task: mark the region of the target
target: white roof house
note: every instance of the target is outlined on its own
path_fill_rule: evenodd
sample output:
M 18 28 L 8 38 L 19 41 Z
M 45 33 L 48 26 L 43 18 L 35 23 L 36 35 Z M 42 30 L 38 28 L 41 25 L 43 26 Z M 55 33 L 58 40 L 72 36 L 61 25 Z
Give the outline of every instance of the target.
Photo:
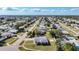
M 64 34 L 69 34 L 69 32 L 63 29 L 60 31 Z
M 62 31 L 63 34 L 70 34 L 66 31 Z
M 6 39 L 5 37 L 0 37 L 0 41 L 2 41 Z
M 8 30 L 12 28 L 7 24 L 5 25 L 1 25 L 0 28 L 2 30 Z
M 46 27 L 42 25 L 40 27 L 39 25 L 38 32 L 41 34 L 45 34 L 46 30 Z
M 2 33 L 1 36 L 4 37 L 9 37 L 13 35 L 11 32 L 4 32 L 6 33 Z
M 1 30 L 6 29 L 7 29 L 7 27 L 2 25 L 0 27 Z
M 17 33 L 18 30 L 14 29 L 10 29 L 12 30 L 9 30 L 9 32 L 13 33 Z

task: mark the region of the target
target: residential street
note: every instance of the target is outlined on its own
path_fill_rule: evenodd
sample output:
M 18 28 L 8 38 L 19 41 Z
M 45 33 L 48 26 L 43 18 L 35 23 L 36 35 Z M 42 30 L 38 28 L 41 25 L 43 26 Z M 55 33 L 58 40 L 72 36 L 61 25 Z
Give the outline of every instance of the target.
M 24 32 L 22 36 L 20 35 L 18 35 L 18 40 L 12 44 L 7 46 L 0 47 L 0 51 L 20 51 L 18 49 L 19 45 L 22 41 L 27 39 L 26 36 L 27 36 L 27 32 L 25 32 L 25 34 Z M 34 23 L 32 27 L 27 28 L 27 30 L 33 31 L 35 28 L 37 24 L 39 24 L 40 19 Z

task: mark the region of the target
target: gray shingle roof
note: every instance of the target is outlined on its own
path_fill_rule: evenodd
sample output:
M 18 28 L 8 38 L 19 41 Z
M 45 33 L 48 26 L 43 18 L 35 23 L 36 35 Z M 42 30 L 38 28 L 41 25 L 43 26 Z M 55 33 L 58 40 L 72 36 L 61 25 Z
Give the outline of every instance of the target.
M 48 39 L 45 37 L 36 37 L 35 40 L 35 42 L 40 43 L 48 43 Z

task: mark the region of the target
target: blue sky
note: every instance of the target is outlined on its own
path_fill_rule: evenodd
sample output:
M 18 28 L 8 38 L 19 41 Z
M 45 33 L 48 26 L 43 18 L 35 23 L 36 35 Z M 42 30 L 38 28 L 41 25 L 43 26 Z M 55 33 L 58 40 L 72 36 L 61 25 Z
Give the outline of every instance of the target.
M 0 15 L 79 15 L 79 8 L 77 7 L 0 7 Z

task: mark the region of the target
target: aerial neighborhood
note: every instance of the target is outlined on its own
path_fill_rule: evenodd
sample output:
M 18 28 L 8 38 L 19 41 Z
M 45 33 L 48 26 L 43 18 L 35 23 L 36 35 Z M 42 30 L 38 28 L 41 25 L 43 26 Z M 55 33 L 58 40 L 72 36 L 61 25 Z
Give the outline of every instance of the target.
M 5 50 L 10 51 L 79 51 L 79 17 L 77 16 L 21 16 L 13 15 L 15 16 L 7 15 L 1 15 L 0 18 L 0 51 L 7 51 Z

